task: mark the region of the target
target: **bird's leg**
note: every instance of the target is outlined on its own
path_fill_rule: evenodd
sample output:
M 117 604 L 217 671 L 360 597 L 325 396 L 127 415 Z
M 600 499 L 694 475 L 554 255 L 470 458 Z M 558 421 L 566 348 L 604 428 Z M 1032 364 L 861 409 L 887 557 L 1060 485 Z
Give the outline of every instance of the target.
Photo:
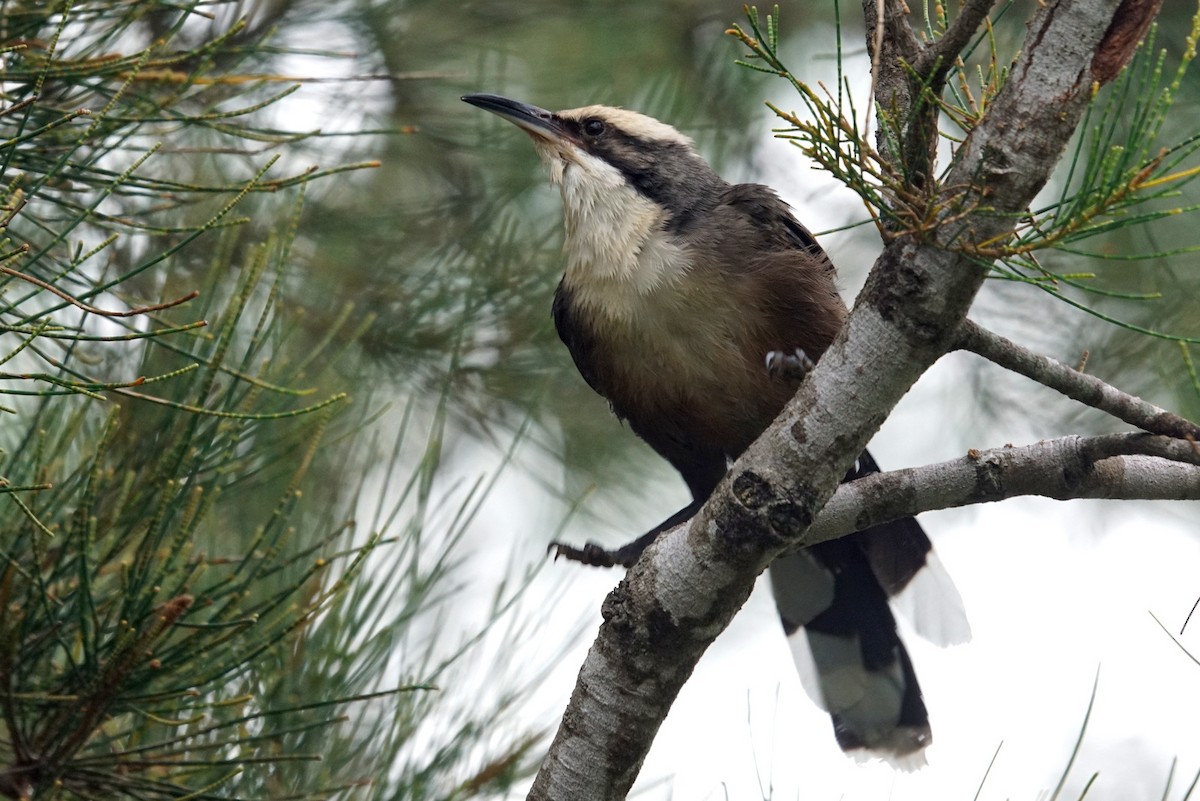
M 690 519 L 703 503 L 695 500 L 690 504 L 683 508 L 638 538 L 615 549 L 607 549 L 593 541 L 589 541 L 581 548 L 553 541 L 548 548 L 554 552 L 555 559 L 561 557 L 588 565 L 602 567 L 624 566 L 631 567 L 637 560 L 645 549 L 662 533 Z
M 765 366 L 770 375 L 789 381 L 800 382 L 815 365 L 802 348 L 796 348 L 794 352 L 790 354 L 774 350 L 767 353 L 765 357 Z

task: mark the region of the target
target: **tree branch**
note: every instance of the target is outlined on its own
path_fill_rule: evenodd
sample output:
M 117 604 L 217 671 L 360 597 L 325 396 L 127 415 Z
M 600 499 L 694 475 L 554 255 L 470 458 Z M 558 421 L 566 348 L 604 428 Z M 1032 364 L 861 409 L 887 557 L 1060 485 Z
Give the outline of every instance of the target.
M 905 66 L 916 62 L 924 51 L 924 45 L 917 39 L 906 18 L 906 8 L 903 3 L 885 0 L 862 0 L 867 32 L 867 46 L 872 66 L 872 99 L 878 106 L 877 147 L 880 153 L 888 154 L 902 170 L 910 187 L 923 187 L 932 172 L 936 145 L 938 109 L 936 104 L 926 102 L 921 81 Z
M 928 44 L 912 64 L 917 74 L 931 78 L 933 91 L 939 92 L 945 75 L 971 39 L 982 22 L 995 4 L 995 0 L 966 0 L 957 17 L 952 20 L 941 37 Z
M 964 320 L 959 329 L 956 346 L 974 353 L 1004 368 L 1027 377 L 1084 404 L 1105 412 L 1129 424 L 1151 433 L 1182 439 L 1200 440 L 1200 426 L 1179 416 L 1120 390 L 1099 379 L 1081 372 L 1048 357 L 1037 354 L 969 320 Z
M 1089 437 L 1070 436 L 1023 446 L 972 452 L 962 458 L 937 464 L 876 474 L 840 486 L 802 540 L 808 546 L 891 521 L 929 511 L 1003 500 L 1021 496 L 1037 496 L 1055 499 L 1200 500 L 1200 452 L 1184 441 L 1136 433 Z
M 898 95 L 903 96 L 906 109 L 912 106 L 911 99 L 908 93 L 909 83 L 903 64 L 915 61 L 921 52 L 922 45 L 913 32 L 906 19 L 902 3 L 884 1 L 882 10 L 876 0 L 863 0 L 863 12 L 866 23 L 868 52 L 872 61 L 876 88 L 876 99 Z

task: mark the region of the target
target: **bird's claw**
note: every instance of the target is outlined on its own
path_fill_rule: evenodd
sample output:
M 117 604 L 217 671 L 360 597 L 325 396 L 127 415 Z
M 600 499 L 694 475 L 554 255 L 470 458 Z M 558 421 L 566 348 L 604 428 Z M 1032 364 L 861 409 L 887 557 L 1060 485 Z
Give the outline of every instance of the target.
M 626 561 L 622 554 L 621 549 L 609 550 L 592 541 L 588 541 L 582 548 L 555 541 L 550 543 L 548 549 L 553 555 L 556 561 L 561 557 L 571 561 L 579 562 L 586 565 L 600 567 L 613 567 L 619 565 L 628 567 L 631 563 Z
M 790 380 L 800 381 L 814 368 L 815 364 L 801 348 L 796 348 L 793 353 L 787 354 L 782 351 L 773 350 L 767 353 L 765 359 L 765 365 L 767 370 L 771 375 Z

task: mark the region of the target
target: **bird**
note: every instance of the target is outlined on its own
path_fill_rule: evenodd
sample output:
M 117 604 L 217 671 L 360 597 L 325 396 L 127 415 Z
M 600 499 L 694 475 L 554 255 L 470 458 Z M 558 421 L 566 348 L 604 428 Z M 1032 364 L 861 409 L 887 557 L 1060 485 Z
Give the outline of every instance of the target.
M 774 191 L 764 185 L 726 182 L 702 157 L 691 139 L 672 126 L 637 111 L 601 104 L 554 112 L 504 96 L 476 92 L 460 99 L 511 122 L 527 134 L 563 199 L 565 270 L 553 296 L 552 319 L 582 378 L 636 434 L 681 474 L 693 501 L 644 534 L 614 551 L 590 542 L 581 548 L 557 544 L 557 554 L 593 565 L 631 565 L 659 534 L 690 519 L 711 495 L 732 462 L 769 426 L 840 331 L 848 312 L 837 288 L 835 267 L 819 243 Z M 916 520 L 909 517 L 782 555 L 768 568 L 777 609 L 807 692 L 831 717 L 837 744 L 859 759 L 881 758 L 905 768 L 920 767 L 933 736 L 922 692 L 888 600 L 901 596 L 935 609 L 918 609 L 917 630 L 944 645 L 970 637 L 959 593 L 934 555 L 929 538 Z M 866 451 L 843 480 L 850 481 L 880 470 Z

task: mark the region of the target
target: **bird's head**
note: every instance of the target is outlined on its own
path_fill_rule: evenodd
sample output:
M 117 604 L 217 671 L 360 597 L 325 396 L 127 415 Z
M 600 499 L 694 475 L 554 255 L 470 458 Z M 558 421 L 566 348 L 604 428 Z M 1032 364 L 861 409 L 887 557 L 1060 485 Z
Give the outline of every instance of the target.
M 580 202 L 593 202 L 597 190 L 620 196 L 619 188 L 630 188 L 662 210 L 670 225 L 683 226 L 696 213 L 710 207 L 726 184 L 695 151 L 692 140 L 669 125 L 635 111 L 602 105 L 593 105 L 553 112 L 516 100 L 492 94 L 473 94 L 462 97 L 463 101 L 503 117 L 529 134 L 539 155 L 548 168 L 552 182 L 561 186 L 570 214 L 574 195 L 578 194 Z

